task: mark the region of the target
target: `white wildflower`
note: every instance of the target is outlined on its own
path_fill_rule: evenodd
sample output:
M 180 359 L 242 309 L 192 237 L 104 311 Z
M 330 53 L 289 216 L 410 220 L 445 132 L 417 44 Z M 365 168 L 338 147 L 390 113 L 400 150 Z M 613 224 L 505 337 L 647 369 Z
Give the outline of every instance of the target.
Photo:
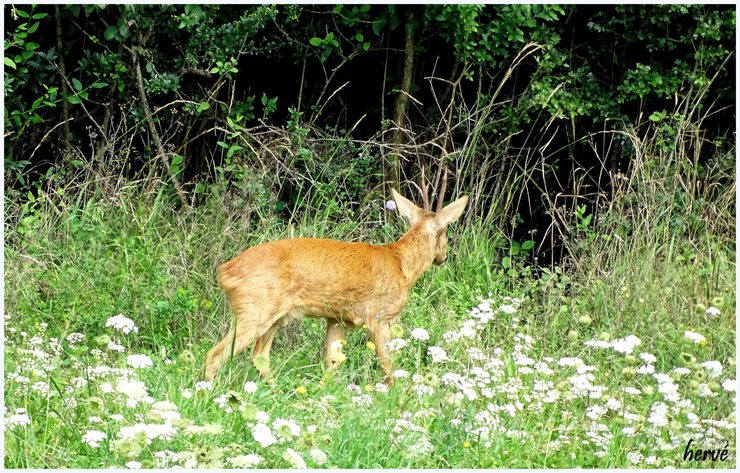
M 406 347 L 407 343 L 405 339 L 401 338 L 396 338 L 387 343 L 387 348 L 391 351 L 398 351 Z
M 221 394 L 221 395 L 214 399 L 213 402 L 217 403 L 221 409 L 222 408 L 226 413 L 231 413 L 234 411 L 233 410 L 229 403 L 229 396 L 226 394 Z
M 644 455 L 642 453 L 638 452 L 627 452 L 626 455 L 627 459 L 631 464 L 636 465 L 640 464 L 643 460 L 644 459 Z
M 614 351 L 625 354 L 631 354 L 635 348 L 641 344 L 641 340 L 637 337 L 633 335 L 630 335 L 625 338 L 612 341 L 611 346 Z
M 125 464 L 125 466 L 129 469 L 141 469 L 142 465 L 140 462 L 136 461 L 130 461 Z
M 599 405 L 592 405 L 587 408 L 586 412 L 586 416 L 590 419 L 597 420 L 608 412 L 607 408 Z
M 653 355 L 649 353 L 643 352 L 639 354 L 639 358 L 643 360 L 646 364 L 655 363 L 658 359 Z
M 685 341 L 692 342 L 696 344 L 706 344 L 706 338 L 702 335 L 698 333 L 692 331 L 686 330 L 684 333 L 684 337 L 683 337 Z
M 429 340 L 429 335 L 427 331 L 425 329 L 421 328 L 417 328 L 412 330 L 410 335 L 413 339 L 421 341 L 425 341 Z
M 360 394 L 360 395 L 352 397 L 352 402 L 356 405 L 361 407 L 370 406 L 372 403 L 372 397 L 366 394 Z
M 722 373 L 723 368 L 721 363 L 718 361 L 711 360 L 713 361 L 706 361 L 700 365 L 706 370 L 707 376 L 711 379 L 719 377 Z
M 128 356 L 126 361 L 128 365 L 136 369 L 147 368 L 153 366 L 153 362 L 150 357 L 144 354 L 135 354 Z
M 84 338 L 84 334 L 75 332 L 76 333 L 72 333 L 66 337 L 66 339 L 69 343 L 74 345 L 79 343 L 83 341 L 85 337 Z
M 286 420 L 281 418 L 277 418 L 272 424 L 273 429 L 277 435 L 278 440 L 281 442 L 289 441 L 296 437 L 300 436 L 301 430 L 300 426 L 296 422 L 291 419 Z
M 301 455 L 297 452 L 289 448 L 288 448 L 283 456 L 283 458 L 291 464 L 292 468 L 297 469 L 307 469 L 307 466 Z
M 269 446 L 278 442 L 278 441 L 274 436 L 271 430 L 266 424 L 259 423 L 252 426 L 252 433 L 253 439 L 259 443 L 264 448 Z
M 132 319 L 125 317 L 122 313 L 117 315 L 109 318 L 106 322 L 106 327 L 111 327 L 126 334 L 130 333 L 131 331 L 138 332 L 138 328 L 135 324 Z
M 168 423 L 164 424 L 148 424 L 138 423 L 133 425 L 122 427 L 118 434 L 119 439 L 134 439 L 143 432 L 146 436 L 148 445 L 155 439 L 170 440 L 177 434 L 177 429 Z
M 178 409 L 177 405 L 167 400 L 162 400 L 164 401 L 159 401 L 152 404 L 152 409 L 163 412 L 172 411 L 177 411 Z
M 319 449 L 315 448 L 311 449 L 309 453 L 313 462 L 317 465 L 324 465 L 328 459 L 326 453 Z
M 668 407 L 664 403 L 660 402 L 655 404 L 651 407 L 651 411 L 649 417 L 647 418 L 647 422 L 654 425 L 656 427 L 664 427 L 668 425 L 668 417 L 667 419 Z
M 5 429 L 12 429 L 18 426 L 25 426 L 31 424 L 31 420 L 29 416 L 24 412 L 19 412 L 20 410 L 16 410 L 16 414 L 14 414 L 5 419 Z
M 270 419 L 270 415 L 267 413 L 263 411 L 258 411 L 256 415 L 256 419 L 255 420 L 259 423 L 266 424 L 268 423 Z
M 212 381 L 199 381 L 197 382 L 196 382 L 194 387 L 195 391 L 206 390 L 211 390 L 213 389 L 213 385 Z
M 262 462 L 263 458 L 256 454 L 248 454 L 235 457 L 228 458 L 227 460 L 230 464 L 236 468 L 250 468 L 256 466 Z
M 393 371 L 393 377 L 396 378 L 405 378 L 409 376 L 409 372 L 405 370 L 400 369 Z
M 510 305 L 502 305 L 497 309 L 500 311 L 507 314 L 511 314 L 517 312 L 516 308 Z
M 721 311 L 718 308 L 711 306 L 706 310 L 706 314 L 711 317 L 718 317 L 721 315 Z
M 722 388 L 726 390 L 728 392 L 734 392 L 736 391 L 737 381 L 734 379 L 727 379 L 721 384 Z
M 102 441 L 104 441 L 107 437 L 105 433 L 95 430 L 88 430 L 85 435 L 82 436 L 81 441 L 89 445 L 94 448 L 98 447 Z
M 244 391 L 250 394 L 252 394 L 256 392 L 258 388 L 257 384 L 253 381 L 248 381 L 244 383 L 243 387 Z
M 147 402 L 149 398 L 146 385 L 142 382 L 134 380 L 130 381 L 123 379 L 118 379 L 116 386 L 116 390 L 120 393 L 126 395 L 129 399 L 128 407 L 135 407 L 138 402 Z
M 107 346 L 108 349 L 112 351 L 116 351 L 121 353 L 125 352 L 125 348 L 121 345 L 118 344 L 113 341 L 110 341 Z
M 428 348 L 427 352 L 431 357 L 434 363 L 447 361 L 448 359 L 447 354 L 445 350 L 436 346 L 432 346 Z

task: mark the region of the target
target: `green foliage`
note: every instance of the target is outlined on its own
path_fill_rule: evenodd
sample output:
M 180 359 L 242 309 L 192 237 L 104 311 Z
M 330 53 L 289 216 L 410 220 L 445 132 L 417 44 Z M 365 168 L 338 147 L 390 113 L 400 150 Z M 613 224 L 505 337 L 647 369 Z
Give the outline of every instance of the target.
M 533 99 L 557 117 L 619 118 L 625 115 L 622 105 L 657 97 L 673 100 L 676 95 L 682 94 L 694 87 L 704 86 L 717 73 L 719 84 L 714 93 L 721 97 L 734 93 L 730 78 L 722 65 L 733 53 L 727 40 L 734 37 L 735 15 L 731 9 L 713 10 L 701 5 L 643 5 L 639 6 L 617 5 L 613 11 L 596 11 L 588 23 L 588 29 L 597 34 L 598 41 L 582 45 L 583 52 L 574 54 L 559 50 L 549 50 L 540 60 L 540 80 L 534 81 Z M 615 85 L 605 89 L 598 81 L 609 79 Z M 608 69 L 596 67 L 602 57 L 610 65 Z M 603 44 L 610 44 L 609 53 L 602 49 Z M 700 45 L 683 50 L 680 45 Z M 665 35 L 653 34 L 657 31 L 671 32 Z
M 499 67 L 521 48 L 527 42 L 532 41 L 551 46 L 557 45 L 560 37 L 551 25 L 566 13 L 559 5 L 508 5 L 494 6 L 472 5 L 435 5 L 425 11 L 426 27 L 430 30 L 438 30 L 440 36 L 451 43 L 462 60 L 468 63 L 493 68 Z
M 40 44 L 34 41 L 41 35 L 40 25 L 49 21 L 49 15 L 45 13 L 35 13 L 35 5 L 23 5 L 20 10 L 14 6 L 4 6 L 5 10 L 10 9 L 15 25 L 7 30 L 4 45 L 4 125 L 6 132 L 6 144 L 25 140 L 27 129 L 43 124 L 51 109 L 57 106 L 59 88 L 53 85 L 53 74 L 56 55 L 53 47 L 46 51 L 40 50 Z M 12 146 L 7 146 L 4 158 L 5 168 L 17 175 L 21 183 L 25 183 L 21 170 L 30 162 L 12 153 Z

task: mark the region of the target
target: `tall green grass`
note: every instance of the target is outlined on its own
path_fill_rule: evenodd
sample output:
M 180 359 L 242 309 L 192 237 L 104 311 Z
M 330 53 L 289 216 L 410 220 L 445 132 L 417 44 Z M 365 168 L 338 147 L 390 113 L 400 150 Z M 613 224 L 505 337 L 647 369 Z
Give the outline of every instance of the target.
M 388 244 L 402 234 L 404 225 L 385 214 L 382 195 L 370 191 L 360 205 L 342 206 L 343 187 L 304 187 L 301 210 L 287 216 L 263 182 L 250 177 L 229 186 L 215 185 L 201 192 L 199 205 L 183 210 L 163 186 L 135 184 L 46 185 L 34 198 L 6 193 L 5 298 L 5 466 L 67 468 L 189 466 L 217 468 L 250 464 L 259 454 L 261 468 L 288 467 L 303 460 L 310 467 L 370 468 L 589 467 L 735 467 L 734 449 L 727 460 L 683 460 L 690 439 L 694 447 L 719 450 L 735 443 L 735 337 L 734 162 L 719 154 L 701 177 L 680 164 L 694 144 L 688 137 L 670 154 L 648 135 L 629 137 L 639 158 L 619 195 L 586 226 L 573 213 L 565 220 L 573 236 L 567 243 L 573 257 L 556 268 L 534 268 L 513 278 L 505 274 L 491 227 L 474 222 L 452 228 L 448 262 L 427 272 L 413 289 L 396 334 L 408 345 L 395 354 L 395 368 L 409 372 L 387 390 L 378 383 L 382 376 L 363 330 L 349 332 L 345 349 L 348 358 L 334 377 L 326 378 L 322 366 L 324 321 L 307 320 L 279 329 L 273 349 L 274 386 L 259 381 L 245 354 L 228 363 L 210 388 L 196 389 L 205 352 L 227 332 L 232 316 L 215 280 L 216 267 L 250 246 L 271 239 L 310 236 Z M 119 313 L 133 320 L 139 331 L 123 334 L 105 323 Z M 139 369 L 134 353 L 148 356 L 154 365 Z M 281 441 L 265 447 L 263 425 Z M 699 344 L 687 337 L 687 330 L 705 336 Z M 308 167 L 317 176 L 330 170 Z M 121 381 L 142 381 L 138 388 Z

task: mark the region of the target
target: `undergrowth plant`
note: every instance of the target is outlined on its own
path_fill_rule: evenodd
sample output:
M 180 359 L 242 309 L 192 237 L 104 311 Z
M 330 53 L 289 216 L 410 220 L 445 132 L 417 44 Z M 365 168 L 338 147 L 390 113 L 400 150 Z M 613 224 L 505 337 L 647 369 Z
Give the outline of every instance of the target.
M 250 246 L 271 239 L 310 236 L 379 243 L 394 241 L 404 231 L 376 187 L 354 181 L 366 171 L 350 168 L 335 186 L 318 184 L 337 171 L 302 156 L 305 175 L 271 176 L 249 171 L 225 183 L 204 185 L 197 205 L 185 209 L 167 188 L 151 182 L 131 184 L 121 180 L 90 180 L 85 187 L 67 186 L 62 178 L 40 186 L 30 199 L 6 192 L 4 399 L 5 466 L 9 468 L 192 468 L 310 468 L 651 467 L 736 467 L 735 335 L 734 163 L 729 152 L 717 153 L 702 169 L 688 164 L 695 134 L 686 133 L 668 153 L 651 133 L 624 132 L 637 159 L 609 207 L 596 210 L 575 205 L 561 221 L 574 236 L 566 242 L 572 258 L 548 269 L 520 259 L 526 240 L 518 247 L 492 229 L 491 219 L 459 226 L 451 233 L 448 263 L 427 272 L 414 287 L 392 341 L 396 384 L 386 389 L 366 334 L 360 330 L 347 334 L 345 363 L 328 379 L 322 367 L 323 321 L 307 320 L 282 328 L 271 353 L 276 384 L 263 383 L 244 355 L 227 364 L 213 383 L 199 382 L 206 350 L 229 328 L 230 312 L 215 280 L 216 267 Z M 308 137 L 299 144 L 310 153 L 337 145 Z M 286 153 L 282 134 L 274 153 L 282 159 L 299 159 L 299 153 Z M 291 205 L 280 206 L 282 186 L 293 186 Z M 357 167 L 372 156 L 359 145 Z M 346 202 L 346 196 L 365 192 L 361 202 Z M 503 250 L 511 258 L 509 268 L 501 264 Z M 511 276 L 510 268 L 531 268 Z

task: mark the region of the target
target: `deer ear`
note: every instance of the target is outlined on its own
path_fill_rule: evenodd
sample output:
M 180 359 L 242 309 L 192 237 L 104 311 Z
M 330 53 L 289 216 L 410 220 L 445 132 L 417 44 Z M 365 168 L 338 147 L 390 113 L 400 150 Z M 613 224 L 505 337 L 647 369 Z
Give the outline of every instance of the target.
M 400 195 L 395 189 L 391 189 L 392 195 L 395 202 L 397 206 L 399 213 L 409 221 L 412 226 L 418 221 L 420 217 L 420 213 L 421 209 L 414 204 L 414 203 Z
M 462 214 L 468 201 L 468 196 L 463 196 L 447 206 L 437 213 L 435 217 L 440 227 L 444 227 L 458 220 Z

